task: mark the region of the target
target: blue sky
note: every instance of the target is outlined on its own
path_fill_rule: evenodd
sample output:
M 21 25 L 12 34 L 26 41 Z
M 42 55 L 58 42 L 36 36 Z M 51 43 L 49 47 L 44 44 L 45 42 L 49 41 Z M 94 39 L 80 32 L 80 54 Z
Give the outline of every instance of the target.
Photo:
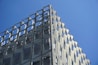
M 83 50 L 84 53 L 86 53 L 88 59 L 89 58 L 91 60 L 91 64 L 94 65 L 98 65 L 98 41 L 97 43 L 98 39 L 98 28 L 97 30 L 98 26 L 98 0 L 0 0 L 0 32 L 4 31 L 5 29 L 10 27 L 16 23 L 21 21 L 23 19 L 27 17 L 31 14 L 42 8 L 42 7 L 47 5 L 50 4 L 51 4 L 61 18 L 62 22 L 64 22 L 65 23 L 67 28 L 69 29 L 71 34 L 73 35 L 75 40 L 77 41 L 79 45 Z

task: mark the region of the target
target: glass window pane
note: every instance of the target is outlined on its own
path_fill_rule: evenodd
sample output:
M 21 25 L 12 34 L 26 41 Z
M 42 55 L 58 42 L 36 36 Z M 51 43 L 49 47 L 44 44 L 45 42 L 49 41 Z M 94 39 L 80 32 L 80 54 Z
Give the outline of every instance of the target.
M 32 65 L 40 65 L 40 61 L 36 61 L 32 63 L 34 64 Z
M 11 58 L 4 58 L 3 61 L 3 65 L 11 65 Z
M 40 54 L 41 50 L 41 48 L 40 44 L 34 44 L 34 55 L 36 55 Z
M 13 65 L 16 65 L 21 63 L 21 53 L 15 53 L 13 56 Z
M 30 58 L 31 54 L 31 48 L 30 47 L 28 48 L 24 48 L 23 50 L 24 58 L 23 59 L 25 60 Z
M 46 39 L 44 41 L 44 50 L 48 50 L 49 48 L 49 41 L 50 40 Z
M 46 65 L 50 65 L 50 57 L 48 56 L 49 57 L 45 57 L 43 61 L 43 64 Z

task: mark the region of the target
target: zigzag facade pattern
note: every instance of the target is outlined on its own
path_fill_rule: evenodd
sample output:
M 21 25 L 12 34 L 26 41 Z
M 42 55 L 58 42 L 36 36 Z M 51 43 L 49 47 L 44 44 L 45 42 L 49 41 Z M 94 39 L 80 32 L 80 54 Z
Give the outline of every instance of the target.
M 51 24 L 53 33 L 52 35 L 52 39 L 53 43 L 52 41 L 53 45 L 53 60 L 55 60 L 54 63 L 54 65 L 90 65 L 90 60 L 86 58 L 85 52 L 84 54 L 82 50 L 80 47 L 79 47 L 76 41 L 74 41 L 73 37 L 69 32 L 69 31 L 65 26 L 63 22 L 62 23 L 60 17 L 56 15 L 56 11 L 54 10 L 53 9 L 52 24 L 53 22 L 52 26 Z

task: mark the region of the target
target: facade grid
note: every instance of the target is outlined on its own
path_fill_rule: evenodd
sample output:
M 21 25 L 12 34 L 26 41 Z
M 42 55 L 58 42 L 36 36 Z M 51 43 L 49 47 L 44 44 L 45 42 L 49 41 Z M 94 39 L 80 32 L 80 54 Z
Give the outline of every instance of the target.
M 87 59 L 85 52 L 84 54 L 82 50 L 78 45 L 78 43 L 74 40 L 72 35 L 70 34 L 68 29 L 66 27 L 62 21 L 61 23 L 61 18 L 57 15 L 56 11 L 50 6 L 52 5 L 48 5 L 48 6 L 43 7 L 43 9 L 39 10 L 35 13 L 31 15 L 25 19 L 20 22 L 16 24 L 10 28 L 1 33 L 0 34 L 0 65 L 90 65 L 90 61 L 91 60 Z

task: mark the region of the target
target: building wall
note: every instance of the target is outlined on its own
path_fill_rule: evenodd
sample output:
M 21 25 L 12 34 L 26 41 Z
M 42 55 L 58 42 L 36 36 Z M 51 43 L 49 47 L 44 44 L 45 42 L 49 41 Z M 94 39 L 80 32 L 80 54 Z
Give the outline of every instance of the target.
M 65 26 L 63 22 L 61 22 L 61 20 L 59 16 L 57 14 L 55 10 L 52 10 L 51 12 L 52 14 L 51 19 L 52 23 L 51 24 L 51 29 L 52 33 L 51 31 L 52 35 L 51 34 L 52 38 L 52 46 L 53 60 L 53 65 L 90 65 L 90 60 L 88 60 L 85 54 L 85 52 L 84 54 L 82 50 L 78 45 L 78 44 L 73 38 L 73 37 L 69 32 L 69 31 Z

